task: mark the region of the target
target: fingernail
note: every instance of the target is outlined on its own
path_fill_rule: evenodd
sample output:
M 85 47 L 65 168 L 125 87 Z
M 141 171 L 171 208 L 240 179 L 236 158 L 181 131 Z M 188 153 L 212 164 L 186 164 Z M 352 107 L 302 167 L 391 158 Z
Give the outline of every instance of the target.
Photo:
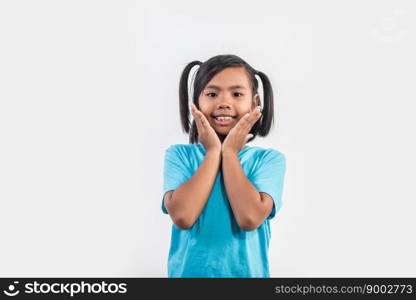
M 261 111 L 261 107 L 259 106 L 257 106 L 257 109 L 260 113 Z

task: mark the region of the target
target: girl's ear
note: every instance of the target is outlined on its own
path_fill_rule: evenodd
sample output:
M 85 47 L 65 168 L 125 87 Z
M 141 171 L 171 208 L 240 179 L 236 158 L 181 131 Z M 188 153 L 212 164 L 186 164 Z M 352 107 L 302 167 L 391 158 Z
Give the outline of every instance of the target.
M 260 105 L 260 99 L 258 94 L 256 93 L 253 97 L 252 106 L 252 110 L 256 108 L 256 107 Z

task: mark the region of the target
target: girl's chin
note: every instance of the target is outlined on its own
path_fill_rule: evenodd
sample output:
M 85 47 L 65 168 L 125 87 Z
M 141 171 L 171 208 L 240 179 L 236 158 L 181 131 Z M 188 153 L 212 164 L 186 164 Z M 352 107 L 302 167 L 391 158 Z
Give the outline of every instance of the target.
M 224 135 L 224 136 L 228 135 L 228 134 L 231 129 L 232 128 L 215 128 L 216 133 L 220 135 Z

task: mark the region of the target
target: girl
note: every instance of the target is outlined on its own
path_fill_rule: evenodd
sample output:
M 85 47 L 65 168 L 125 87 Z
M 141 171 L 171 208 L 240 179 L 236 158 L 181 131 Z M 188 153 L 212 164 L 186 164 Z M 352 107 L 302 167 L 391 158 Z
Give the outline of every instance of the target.
M 165 214 L 169 214 L 173 222 L 170 249 L 168 261 L 168 277 L 269 277 L 268 248 L 271 235 L 269 220 L 273 218 L 282 205 L 281 199 L 285 170 L 285 155 L 276 150 L 245 145 L 258 135 L 265 136 L 269 133 L 273 119 L 273 93 L 269 79 L 265 74 L 254 69 L 242 59 L 234 55 L 218 55 L 205 62 L 193 61 L 186 66 L 181 76 L 179 92 L 181 124 L 184 131 L 189 134 L 189 144 L 179 144 L 170 146 L 165 153 L 162 210 Z M 188 80 L 189 72 L 195 65 L 199 65 L 193 85 L 193 97 L 190 106 L 188 99 Z M 260 99 L 258 93 L 258 84 L 255 74 L 262 80 L 264 93 L 263 109 L 260 109 Z M 189 116 L 189 105 L 194 119 L 190 127 Z

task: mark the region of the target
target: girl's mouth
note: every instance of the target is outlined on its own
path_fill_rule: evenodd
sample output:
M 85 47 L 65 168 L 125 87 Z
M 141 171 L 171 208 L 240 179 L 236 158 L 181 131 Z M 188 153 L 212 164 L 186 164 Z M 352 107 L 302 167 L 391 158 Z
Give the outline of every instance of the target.
M 233 123 L 235 118 L 236 117 L 213 117 L 215 124 L 219 125 L 220 126 L 227 126 Z

